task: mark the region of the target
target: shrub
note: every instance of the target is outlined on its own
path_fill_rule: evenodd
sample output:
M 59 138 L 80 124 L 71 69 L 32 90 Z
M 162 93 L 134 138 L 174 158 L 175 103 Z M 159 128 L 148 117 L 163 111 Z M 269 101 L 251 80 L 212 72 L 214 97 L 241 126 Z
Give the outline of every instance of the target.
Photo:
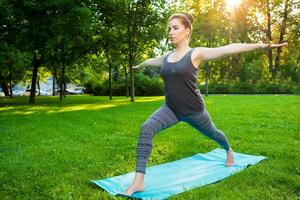
M 145 75 L 141 73 L 136 73 L 135 76 L 135 95 L 140 96 L 148 96 L 163 95 L 164 93 L 163 84 L 161 78 L 156 76 L 157 77 L 152 77 Z M 91 93 L 95 95 L 105 95 L 105 96 L 109 95 L 109 88 L 108 79 L 98 83 L 89 83 L 85 84 L 88 93 Z M 117 81 L 112 81 L 112 94 L 115 96 L 122 96 L 126 95 L 126 90 L 125 79 L 120 79 Z M 128 80 L 129 91 L 130 93 L 130 80 Z
M 209 84 L 208 88 L 208 92 L 211 94 L 225 94 L 229 93 L 234 94 L 300 94 L 300 84 L 292 82 L 293 81 L 276 81 L 272 82 L 258 82 L 254 84 L 249 82 L 226 82 L 228 83 L 222 82 Z M 205 91 L 205 85 L 199 85 L 199 87 L 202 93 L 206 92 Z

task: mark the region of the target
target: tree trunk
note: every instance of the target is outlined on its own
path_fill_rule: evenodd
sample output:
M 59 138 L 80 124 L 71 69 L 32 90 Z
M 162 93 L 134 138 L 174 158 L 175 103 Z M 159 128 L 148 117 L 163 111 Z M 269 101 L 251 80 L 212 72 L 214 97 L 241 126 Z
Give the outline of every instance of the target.
M 55 96 L 55 85 L 56 75 L 57 77 L 56 72 L 56 67 L 54 67 L 54 71 L 52 75 L 53 75 L 52 90 L 53 88 L 52 95 L 53 96 Z
M 10 98 L 13 98 L 12 87 L 12 64 L 10 60 L 8 64 L 9 66 L 9 72 L 10 76 L 9 74 L 10 80 L 10 88 L 9 86 L 10 94 Z
M 134 72 L 132 67 L 133 61 L 132 54 L 131 52 L 129 57 L 130 69 L 130 84 L 131 82 L 130 86 L 131 85 L 130 89 L 131 87 L 131 93 L 130 91 L 131 97 L 130 102 L 134 102 L 135 93 L 134 86 Z
M 205 95 L 208 96 L 208 83 L 210 72 L 209 64 L 207 60 L 205 63 Z
M 130 102 L 134 102 L 135 91 L 134 90 L 134 76 L 132 67 L 134 60 L 134 55 L 133 57 L 134 52 L 133 47 L 133 43 L 135 35 L 134 30 L 135 32 L 135 19 L 132 19 L 132 15 L 131 6 L 129 2 L 129 7 L 128 11 L 129 15 L 128 18 L 131 20 L 128 20 L 128 43 L 129 59 L 128 57 L 130 79 L 130 93 L 131 99 L 130 97 Z M 133 20 L 133 25 L 131 28 L 131 23 Z
M 38 60 L 37 56 L 37 53 L 34 54 L 33 63 L 33 67 L 34 67 L 32 75 L 31 88 L 29 102 L 31 104 L 35 103 L 35 99 L 36 87 L 37 78 L 38 70 L 39 66 L 41 66 L 43 59 L 43 54 Z
M 109 46 L 108 48 L 107 44 L 103 45 L 105 46 L 105 52 L 107 60 L 107 61 L 109 68 L 109 99 L 112 100 L 112 66 L 109 55 Z
M 1 81 L 1 87 L 3 91 L 5 96 L 9 96 L 9 93 L 8 88 L 6 84 L 6 83 Z M 0 76 L 0 78 L 1 78 L 1 77 Z
M 37 78 L 37 82 L 38 92 L 38 96 L 40 96 L 40 80 L 38 75 Z
M 8 90 L 7 83 L 3 80 L 5 80 L 1 73 L 1 70 L 0 73 L 0 84 L 5 96 L 9 96 L 9 92 Z
M 205 95 L 208 96 L 208 82 L 210 74 L 209 62 L 207 60 L 205 63 Z M 206 45 L 209 49 L 211 45 L 210 46 L 211 42 L 211 36 L 209 31 L 208 40 Z
M 5 96 L 9 96 L 9 91 L 7 86 L 5 82 L 1 82 L 1 87 L 3 91 Z
M 271 17 L 270 8 L 270 4 L 269 0 L 266 0 L 267 6 L 267 30 L 266 32 L 269 42 L 272 41 L 271 23 Z M 274 77 L 273 64 L 273 59 L 272 50 L 270 47 L 268 50 L 269 67 L 270 74 L 271 73 L 272 73 L 272 77 Z
M 134 76 L 134 69 L 132 68 L 135 61 L 136 53 L 135 55 L 133 48 L 131 51 L 130 57 L 129 55 L 130 61 L 130 74 L 131 90 L 131 102 L 134 102 L 135 100 L 135 91 Z
M 65 66 L 64 51 L 64 44 L 62 44 L 62 51 L 61 55 L 62 63 L 62 71 L 60 85 L 60 101 L 62 101 L 62 97 L 64 96 L 65 98 L 65 82 L 64 78 L 65 74 Z
M 289 0 L 285 0 L 285 5 L 283 19 L 281 28 L 280 33 L 280 35 L 279 39 L 278 44 L 283 42 L 283 40 L 285 33 L 286 29 L 286 25 L 288 13 L 288 6 Z M 274 73 L 275 77 L 277 74 L 279 70 L 280 72 L 280 56 L 282 48 L 283 47 L 279 47 L 278 49 L 277 47 L 277 52 L 275 60 Z
M 128 74 L 126 69 L 126 65 L 124 65 L 125 80 L 126 95 L 126 99 L 127 98 L 129 97 L 129 93 L 128 80 Z
M 109 65 L 109 99 L 112 100 L 112 77 L 111 72 L 112 74 L 112 67 L 110 63 Z
M 4 80 L 5 80 L 1 73 L 1 70 L 0 72 L 0 81 L 1 87 L 5 95 L 5 96 L 9 96 L 9 92 L 7 84 Z
M 64 60 L 63 62 L 62 71 L 60 83 L 60 101 L 62 101 L 62 97 L 64 96 L 65 98 L 65 93 L 64 95 L 65 91 L 65 84 L 64 80 L 65 68 Z
M 65 75 L 65 70 L 64 68 L 63 75 L 63 93 L 64 99 L 66 96 L 66 89 L 67 87 Z

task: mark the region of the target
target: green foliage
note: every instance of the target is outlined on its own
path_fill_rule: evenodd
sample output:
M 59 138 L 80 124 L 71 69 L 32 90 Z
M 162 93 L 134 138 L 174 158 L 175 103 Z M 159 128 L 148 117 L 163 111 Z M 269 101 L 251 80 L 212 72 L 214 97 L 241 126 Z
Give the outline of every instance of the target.
M 259 51 L 249 52 L 244 54 L 240 54 L 237 59 L 237 63 L 234 67 L 236 71 L 235 72 L 235 76 L 242 82 L 250 82 L 255 83 L 258 81 L 263 80 L 264 70 L 264 62 L 263 64 L 264 57 L 263 52 L 258 50 Z
M 221 82 L 213 83 L 209 84 L 208 90 L 210 94 L 300 94 L 300 84 L 291 81 L 285 80 L 276 80 L 278 81 L 268 82 L 264 82 L 260 81 L 255 83 L 251 82 L 230 82 L 232 81 L 225 82 Z M 200 90 L 204 93 L 205 89 L 205 85 L 199 85 Z
M 196 0 L 182 1 L 176 1 L 182 6 L 183 10 L 192 13 L 196 18 L 193 27 L 193 33 L 190 44 L 192 47 L 196 46 L 217 47 L 225 45 L 230 42 L 238 42 L 255 43 L 259 41 L 268 42 L 268 38 L 264 31 L 267 29 L 267 24 L 266 1 L 242 1 L 240 5 L 232 9 L 226 8 L 226 1 L 200 1 Z M 289 42 L 289 46 L 282 49 L 280 60 L 281 68 L 281 77 L 276 77 L 282 80 L 287 80 L 292 79 L 295 83 L 299 83 L 299 73 L 300 69 L 299 56 L 299 46 L 300 42 L 299 25 L 300 18 L 299 11 L 299 4 L 294 0 L 289 1 L 270 1 L 271 5 L 271 21 L 273 42 L 278 43 L 279 39 L 280 31 L 282 24 L 284 3 L 288 2 L 290 10 L 288 16 L 287 28 L 283 39 Z M 210 67 L 211 71 L 209 79 L 212 83 L 219 82 L 222 86 L 222 81 L 235 82 L 237 79 L 243 82 L 251 81 L 255 82 L 266 81 L 264 75 L 266 71 L 270 71 L 268 64 L 267 52 L 257 51 L 240 54 L 233 59 L 225 58 L 219 61 L 215 61 L 211 62 Z M 200 75 L 200 82 L 204 81 L 205 75 Z M 262 22 L 257 21 L 260 14 L 262 17 Z M 274 60 L 277 50 L 273 50 L 273 54 Z M 219 90 L 225 91 L 225 88 Z
M 21 51 L 17 48 L 13 46 L 9 46 L 6 44 L 0 47 L 0 70 L 1 76 L 4 80 L 0 80 L 8 83 L 10 78 L 10 66 L 11 68 L 12 85 L 16 84 L 24 80 L 25 78 L 26 71 L 28 67 L 26 66 L 30 65 L 31 57 L 29 53 L 25 51 Z
M 150 96 L 163 95 L 164 93 L 163 85 L 162 80 L 160 77 L 153 77 L 145 75 L 142 73 L 135 73 L 135 90 L 137 96 Z M 86 91 L 91 94 L 98 95 L 109 95 L 108 80 L 109 79 L 105 79 L 105 80 L 101 82 L 97 81 L 92 81 L 85 84 Z M 114 96 L 122 96 L 126 95 L 126 91 L 125 80 L 124 78 L 121 78 L 116 81 L 112 81 L 112 92 Z
M 141 73 L 136 73 L 135 76 L 135 81 L 136 95 L 141 96 L 148 96 L 159 95 L 163 95 L 164 93 L 163 85 L 162 80 L 160 77 L 152 77 L 145 75 Z

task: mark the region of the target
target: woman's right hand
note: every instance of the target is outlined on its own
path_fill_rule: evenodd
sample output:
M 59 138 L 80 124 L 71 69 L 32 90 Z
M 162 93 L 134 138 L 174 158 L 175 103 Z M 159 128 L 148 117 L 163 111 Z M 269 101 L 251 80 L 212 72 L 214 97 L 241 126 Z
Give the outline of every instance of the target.
M 141 65 L 137 65 L 132 67 L 134 69 L 138 69 L 140 66 Z

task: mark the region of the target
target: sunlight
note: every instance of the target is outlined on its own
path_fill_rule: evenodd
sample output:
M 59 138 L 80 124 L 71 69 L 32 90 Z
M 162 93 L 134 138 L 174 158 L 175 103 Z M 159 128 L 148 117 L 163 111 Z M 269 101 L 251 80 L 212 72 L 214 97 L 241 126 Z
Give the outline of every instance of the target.
M 226 8 L 228 11 L 232 11 L 235 7 L 237 7 L 241 4 L 242 0 L 226 0 Z
M 261 12 L 258 11 L 258 9 L 256 9 L 256 16 L 257 20 L 260 25 L 263 23 L 264 19 L 264 17 Z
M 30 115 L 39 112 L 44 113 L 42 112 L 49 113 L 58 113 L 67 112 L 80 111 L 87 110 L 85 111 L 98 110 L 102 110 L 120 106 L 128 105 L 133 104 L 126 98 L 115 98 L 114 100 L 108 101 L 101 103 L 90 103 L 82 104 L 82 103 L 66 105 L 60 105 L 48 106 L 47 104 L 40 106 L 31 106 L 25 105 L 21 107 L 19 106 L 8 106 L 0 107 L 0 116 L 8 115 L 7 114 L 9 109 L 10 110 L 9 115 Z M 162 101 L 164 100 L 164 96 L 147 96 L 149 97 L 142 96 L 138 96 L 135 98 L 135 102 L 139 103 L 152 102 L 157 102 Z
M 152 97 L 136 97 L 136 102 L 150 102 L 163 100 L 165 97 L 163 96 L 154 96 Z

